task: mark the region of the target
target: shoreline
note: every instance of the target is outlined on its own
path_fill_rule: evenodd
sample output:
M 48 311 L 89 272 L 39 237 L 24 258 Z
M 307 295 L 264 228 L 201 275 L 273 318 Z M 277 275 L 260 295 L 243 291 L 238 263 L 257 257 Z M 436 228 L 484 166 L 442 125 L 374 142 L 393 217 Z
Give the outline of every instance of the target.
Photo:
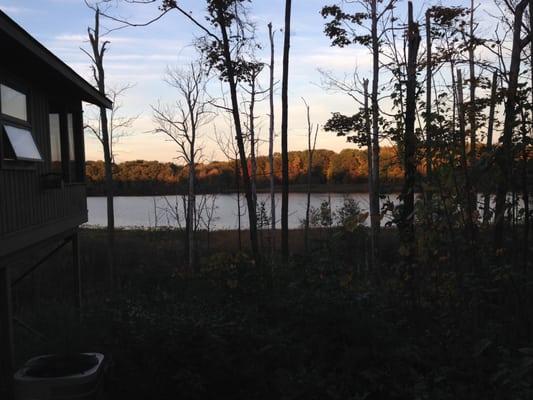
M 315 184 L 311 186 L 311 194 L 368 194 L 368 183 L 361 183 L 359 184 Z M 181 196 L 188 194 L 184 191 L 180 191 L 176 193 L 152 192 L 154 193 L 130 193 L 118 191 L 115 191 L 114 197 L 148 197 L 171 196 Z M 392 194 L 401 192 L 402 187 L 401 183 L 382 184 L 381 194 Z M 226 195 L 238 194 L 236 190 L 204 190 L 198 189 L 196 195 L 207 195 L 211 194 Z M 300 194 L 306 194 L 308 189 L 307 184 L 301 184 L 297 185 L 292 185 L 289 189 L 289 193 Z M 94 193 L 89 187 L 87 197 L 106 197 L 105 193 Z M 270 193 L 269 188 L 257 188 L 257 193 L 266 194 Z M 281 186 L 275 186 L 275 193 L 281 193 Z M 244 191 L 239 192 L 244 195 Z

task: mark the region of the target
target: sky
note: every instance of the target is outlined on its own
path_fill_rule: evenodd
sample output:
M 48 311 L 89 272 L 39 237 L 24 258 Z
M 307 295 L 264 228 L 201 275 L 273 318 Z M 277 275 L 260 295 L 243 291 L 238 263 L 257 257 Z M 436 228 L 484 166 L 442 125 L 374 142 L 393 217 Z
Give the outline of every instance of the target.
M 196 57 L 191 42 L 202 34 L 190 22 L 176 12 L 170 12 L 164 18 L 148 27 L 130 27 L 112 32 L 106 37 L 111 43 L 105 58 L 108 87 L 119 87 L 126 84 L 133 85 L 121 101 L 123 116 L 138 116 L 127 137 L 122 138 L 116 149 L 116 161 L 138 160 L 176 161 L 176 147 L 161 134 L 153 133 L 154 127 L 151 105 L 172 103 L 176 100 L 177 94 L 163 79 L 167 68 L 182 66 Z M 289 103 L 289 150 L 303 150 L 307 148 L 307 125 L 302 97 L 310 105 L 312 122 L 323 125 L 333 112 L 353 113 L 358 106 L 346 96 L 327 92 L 322 87 L 319 69 L 326 70 L 338 76 L 351 73 L 356 67 L 363 76 L 369 73 L 372 60 L 367 50 L 361 47 L 332 48 L 323 32 L 324 21 L 319 13 L 321 7 L 335 1 L 319 0 L 294 0 L 293 7 L 290 66 Z M 32 35 L 82 76 L 91 82 L 90 61 L 80 48 L 88 49 L 87 28 L 94 23 L 93 12 L 80 0 L 0 0 L 0 8 Z M 275 29 L 276 63 L 276 81 L 281 81 L 281 67 L 283 38 L 284 0 L 253 0 L 249 15 L 257 28 L 258 39 L 265 49 L 259 51 L 258 58 L 268 63 L 268 47 L 267 24 L 271 21 Z M 145 22 L 158 14 L 158 1 L 150 5 L 132 5 L 113 8 L 108 12 L 134 22 Z M 225 159 L 216 143 L 211 126 L 205 128 L 201 135 L 204 160 Z M 344 139 L 320 129 L 316 146 L 337 151 L 353 146 Z M 86 138 L 86 159 L 91 160 L 102 159 L 101 144 L 89 134 Z M 258 105 L 260 137 L 266 140 L 268 135 L 268 100 Z M 182 0 L 183 7 L 202 19 L 204 0 Z M 429 0 L 414 0 L 415 15 L 421 19 Z M 276 94 L 276 134 L 280 129 L 280 86 Z M 486 14 L 492 5 L 492 0 L 479 0 L 481 13 Z M 219 132 L 228 128 L 222 117 L 214 121 Z M 468 0 L 447 0 L 446 5 L 464 5 Z M 269 148 L 266 143 L 260 147 L 260 153 L 265 154 Z M 406 9 L 407 1 L 400 1 L 399 10 Z M 103 20 L 104 27 L 114 27 L 113 22 Z M 276 151 L 280 148 L 280 138 L 276 142 Z M 264 83 L 268 76 L 268 71 L 264 72 Z M 89 108 L 85 115 L 93 115 Z

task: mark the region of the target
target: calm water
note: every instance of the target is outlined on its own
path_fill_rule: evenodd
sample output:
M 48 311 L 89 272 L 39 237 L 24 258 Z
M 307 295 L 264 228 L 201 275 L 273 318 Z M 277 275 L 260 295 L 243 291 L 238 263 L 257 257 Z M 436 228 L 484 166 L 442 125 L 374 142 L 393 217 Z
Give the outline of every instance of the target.
M 115 197 L 115 222 L 117 227 L 127 228 L 136 227 L 149 228 L 147 227 L 179 226 L 176 216 L 176 207 L 183 227 L 183 211 L 182 198 L 174 196 L 156 196 L 152 197 Z M 237 194 L 220 194 L 215 196 L 198 196 L 197 202 L 206 204 L 208 210 L 212 210 L 211 206 L 214 202 L 213 216 L 211 226 L 211 230 L 221 230 L 234 229 L 238 228 Z M 368 194 L 343 194 L 333 193 L 331 194 L 311 194 L 311 206 L 318 208 L 322 202 L 330 199 L 333 211 L 341 207 L 346 197 L 352 198 L 358 202 L 362 210 L 368 210 Z M 289 199 L 289 227 L 293 229 L 301 226 L 301 221 L 305 218 L 306 194 L 292 193 Z M 104 197 L 88 197 L 89 224 L 93 226 L 106 226 L 106 201 Z M 270 217 L 270 196 L 266 193 L 258 195 L 258 209 L 264 201 L 266 214 Z M 248 226 L 245 199 L 241 194 L 241 225 L 244 230 Z M 276 194 L 276 212 L 278 221 L 281 214 L 281 194 Z M 201 229 L 205 228 L 205 216 L 204 221 L 199 224 Z M 391 195 L 390 199 L 396 202 L 397 195 Z
M 174 196 L 148 196 L 144 197 L 115 197 L 115 223 L 118 228 L 137 228 L 170 227 L 184 226 L 183 198 Z M 199 229 L 206 229 L 207 215 L 212 214 L 210 230 L 230 230 L 238 228 L 237 194 L 219 194 L 217 195 L 197 196 L 197 208 L 204 210 L 199 214 L 203 217 L 198 223 Z M 368 210 L 368 194 L 364 193 L 346 194 L 333 193 L 329 194 L 311 194 L 311 206 L 319 209 L 321 202 L 330 200 L 333 213 L 341 208 L 346 198 L 350 198 L 356 201 L 363 212 Z M 306 200 L 307 196 L 303 193 L 292 193 L 289 197 L 289 229 L 300 228 L 305 217 Z M 88 226 L 106 226 L 107 222 L 105 197 L 88 197 L 88 204 L 89 217 Z M 259 193 L 258 198 L 258 210 L 264 203 L 264 213 L 270 218 L 270 197 L 268 193 Z M 248 225 L 245 196 L 241 194 L 241 229 L 246 229 Z M 279 219 L 281 215 L 281 194 L 277 193 L 276 198 L 276 210 L 277 226 L 280 227 Z M 399 205 L 398 194 L 391 194 L 384 200 L 389 200 Z M 478 203 L 480 215 L 482 215 L 483 195 L 478 194 Z M 495 206 L 495 200 L 493 196 L 491 207 Z M 520 208 L 523 204 L 522 200 L 518 199 Z M 364 223 L 368 226 L 370 222 L 368 218 Z M 509 195 L 507 200 L 511 201 L 513 197 Z M 533 198 L 530 206 L 533 210 Z

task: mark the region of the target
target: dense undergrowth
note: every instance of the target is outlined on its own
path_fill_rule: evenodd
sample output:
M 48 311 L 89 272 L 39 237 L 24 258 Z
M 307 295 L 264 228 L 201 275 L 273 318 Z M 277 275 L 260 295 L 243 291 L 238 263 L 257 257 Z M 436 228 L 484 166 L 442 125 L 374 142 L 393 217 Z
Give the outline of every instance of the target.
M 515 272 L 505 267 L 484 266 L 484 273 L 465 277 L 460 288 L 453 272 L 424 266 L 426 272 L 419 274 L 417 295 L 414 299 L 395 257 L 397 244 L 393 230 L 386 235 L 381 253 L 384 266 L 379 279 L 367 272 L 364 250 L 355 245 L 364 233 L 333 230 L 314 234 L 310 256 L 295 256 L 289 267 L 273 266 L 273 283 L 271 288 L 263 284 L 258 271 L 244 254 L 213 251 L 202 260 L 202 268 L 192 277 L 175 266 L 180 258 L 174 232 L 119 232 L 117 240 L 119 287 L 111 293 L 104 285 L 105 235 L 99 231 L 83 231 L 82 261 L 85 273 L 83 318 L 80 325 L 69 304 L 70 286 L 67 252 L 58 256 L 15 292 L 17 316 L 44 337 L 17 327 L 17 358 L 21 361 L 37 354 L 60 351 L 102 351 L 112 360 L 108 384 L 109 398 L 146 399 L 455 399 L 529 399 L 533 397 L 532 281 L 530 271 Z

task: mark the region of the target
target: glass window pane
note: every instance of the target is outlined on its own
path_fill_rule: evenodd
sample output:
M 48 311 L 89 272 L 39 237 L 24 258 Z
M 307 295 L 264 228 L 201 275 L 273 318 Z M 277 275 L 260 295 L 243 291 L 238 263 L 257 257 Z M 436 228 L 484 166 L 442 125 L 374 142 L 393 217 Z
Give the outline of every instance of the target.
M 53 170 L 61 170 L 61 163 L 62 159 L 61 152 L 61 145 L 60 122 L 60 118 L 59 114 L 49 114 L 50 136 L 51 160 Z
M 0 106 L 2 114 L 17 118 L 21 120 L 27 121 L 27 104 L 26 95 L 13 89 L 9 87 L 4 85 L 0 85 L 0 92 L 1 102 Z
M 73 123 L 73 115 L 69 113 L 67 116 L 68 133 L 69 151 L 69 157 L 70 161 L 74 161 L 76 160 L 75 149 L 74 134 Z
M 20 160 L 35 161 L 42 161 L 42 158 L 32 135 L 30 131 L 26 129 L 22 129 L 7 125 L 5 125 L 4 128 L 11 145 L 15 154 L 16 158 Z

